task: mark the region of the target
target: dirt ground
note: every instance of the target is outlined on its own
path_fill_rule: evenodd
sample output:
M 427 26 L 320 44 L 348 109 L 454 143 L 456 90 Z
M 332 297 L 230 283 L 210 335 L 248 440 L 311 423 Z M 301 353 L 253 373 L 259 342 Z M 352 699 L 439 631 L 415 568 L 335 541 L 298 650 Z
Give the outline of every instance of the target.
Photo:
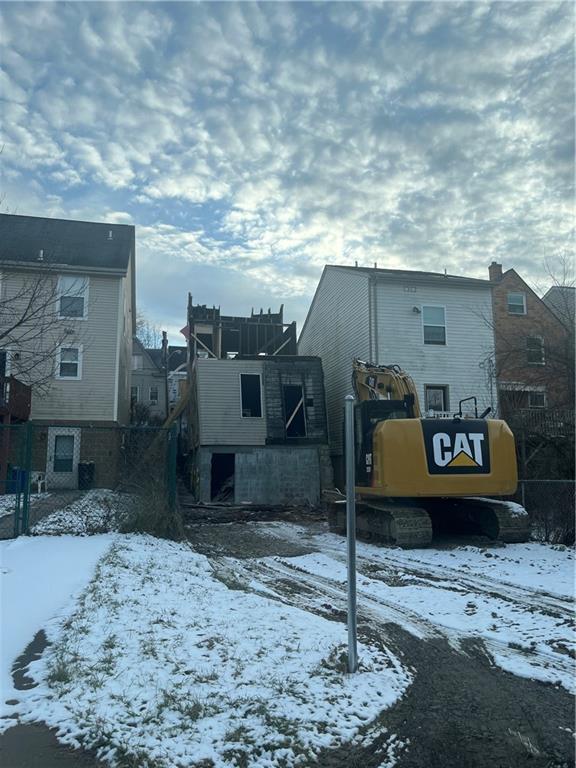
M 316 763 L 319 768 L 375 768 L 383 764 L 389 733 L 407 746 L 397 754 L 397 768 L 567 768 L 574 766 L 574 700 L 564 688 L 512 675 L 495 666 L 481 639 L 465 641 L 458 652 L 441 634 L 428 639 L 417 638 L 396 622 L 393 610 L 376 612 L 364 607 L 359 595 L 359 640 L 385 644 L 414 672 L 414 681 L 398 704 L 381 715 L 383 734 L 368 747 L 333 750 L 321 755 Z M 269 561 L 264 565 L 252 558 L 289 558 L 314 552 L 313 534 L 325 531 L 324 524 L 314 522 L 304 527 L 310 535 L 281 537 L 276 526 L 273 536 L 269 524 L 188 526 L 188 535 L 195 548 L 212 559 L 226 584 L 243 589 L 253 577 L 280 592 L 287 602 L 336 621 L 345 621 L 346 587 L 327 582 L 296 569 L 291 570 Z M 519 589 L 513 598 L 523 603 L 538 599 L 534 591 Z M 427 576 L 419 570 L 413 574 L 421 580 Z

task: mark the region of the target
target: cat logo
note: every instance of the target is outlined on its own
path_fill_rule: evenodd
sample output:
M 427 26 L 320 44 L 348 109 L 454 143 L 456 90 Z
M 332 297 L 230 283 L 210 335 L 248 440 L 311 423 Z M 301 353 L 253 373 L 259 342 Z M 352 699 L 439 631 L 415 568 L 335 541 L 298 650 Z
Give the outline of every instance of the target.
M 442 432 L 437 432 L 433 438 L 433 452 L 436 465 L 442 467 L 474 467 L 478 468 L 482 466 L 482 443 L 484 439 L 484 435 L 480 433 L 456 433 L 453 443 L 449 434 Z
M 487 426 L 485 420 L 446 421 L 441 424 L 436 420 L 423 419 L 422 424 L 429 474 L 486 474 L 490 472 L 490 462 Z

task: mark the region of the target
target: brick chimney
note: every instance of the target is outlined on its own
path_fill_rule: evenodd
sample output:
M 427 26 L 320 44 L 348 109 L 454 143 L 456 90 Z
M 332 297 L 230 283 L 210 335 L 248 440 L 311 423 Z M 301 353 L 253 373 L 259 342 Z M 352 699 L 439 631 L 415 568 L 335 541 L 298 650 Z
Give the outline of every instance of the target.
M 489 267 L 489 277 L 490 281 L 494 282 L 498 282 L 502 280 L 503 276 L 502 265 L 494 261 L 493 261 Z

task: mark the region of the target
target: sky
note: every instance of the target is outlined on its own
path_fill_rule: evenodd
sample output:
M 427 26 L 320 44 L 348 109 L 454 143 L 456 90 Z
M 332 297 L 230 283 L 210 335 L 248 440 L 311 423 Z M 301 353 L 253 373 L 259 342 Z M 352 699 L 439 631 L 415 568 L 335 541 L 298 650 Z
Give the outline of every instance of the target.
M 251 309 L 284 307 L 285 320 L 302 324 L 325 263 L 428 270 L 483 278 L 492 259 L 516 270 L 541 291 L 574 245 L 574 6 L 567 2 L 514 2 L 126 3 L 6 2 L 1 5 L 0 112 L 3 139 L 1 188 L 3 212 L 135 224 L 137 243 L 137 307 L 152 322 L 169 331 L 172 343 L 184 341 L 177 331 L 185 324 L 188 291 L 196 303 L 220 306 L 224 314 L 249 314 Z

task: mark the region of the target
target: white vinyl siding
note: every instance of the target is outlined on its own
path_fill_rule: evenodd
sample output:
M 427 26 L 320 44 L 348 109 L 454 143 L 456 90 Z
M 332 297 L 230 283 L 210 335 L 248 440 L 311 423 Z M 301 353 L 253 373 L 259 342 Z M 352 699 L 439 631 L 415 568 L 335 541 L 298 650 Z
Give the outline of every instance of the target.
M 263 370 L 263 361 L 224 360 L 211 358 L 199 359 L 195 361 L 195 373 L 197 385 L 199 436 L 201 445 L 265 445 L 267 428 L 264 392 L 262 392 L 262 418 L 243 418 L 241 407 L 241 374 L 254 374 L 262 376 Z
M 327 267 L 324 271 L 305 324 L 298 342 L 298 354 L 303 355 L 318 356 L 322 359 L 326 396 L 330 444 L 333 451 L 340 452 L 342 447 L 342 432 L 344 397 L 352 393 L 351 378 L 353 357 L 369 360 L 374 358 L 376 341 L 370 334 L 370 311 L 371 299 L 369 295 L 368 278 L 366 272 Z
M 492 304 L 490 286 L 444 285 L 431 282 L 410 282 L 417 291 L 407 294 L 401 281 L 378 280 L 378 314 L 376 320 L 380 345 L 379 364 L 398 364 L 411 375 L 417 387 L 421 408 L 425 407 L 424 385 L 439 382 L 449 387 L 451 406 L 453 410 L 461 399 L 475 394 L 478 398 L 479 413 L 489 406 L 496 408 L 492 396 L 487 359 L 494 356 L 494 340 L 492 326 Z M 412 309 L 416 306 L 444 306 L 448 325 L 448 345 L 437 345 L 422 344 L 422 317 Z
M 465 397 L 477 395 L 479 412 L 488 406 L 495 408 L 496 387 L 490 379 L 488 359 L 494 356 L 494 341 L 492 327 L 492 302 L 490 285 L 444 285 L 441 279 L 425 280 L 401 276 L 383 276 L 369 286 L 368 273 L 358 270 L 327 267 L 323 274 L 299 340 L 299 355 L 318 355 L 323 361 L 331 446 L 333 452 L 342 453 L 342 419 L 344 396 L 351 393 L 352 358 L 356 357 L 379 364 L 398 364 L 413 377 L 418 391 L 421 408 L 425 408 L 425 384 L 441 383 L 447 387 L 452 407 Z M 445 321 L 448 325 L 448 345 L 423 344 L 422 306 L 445 307 Z

